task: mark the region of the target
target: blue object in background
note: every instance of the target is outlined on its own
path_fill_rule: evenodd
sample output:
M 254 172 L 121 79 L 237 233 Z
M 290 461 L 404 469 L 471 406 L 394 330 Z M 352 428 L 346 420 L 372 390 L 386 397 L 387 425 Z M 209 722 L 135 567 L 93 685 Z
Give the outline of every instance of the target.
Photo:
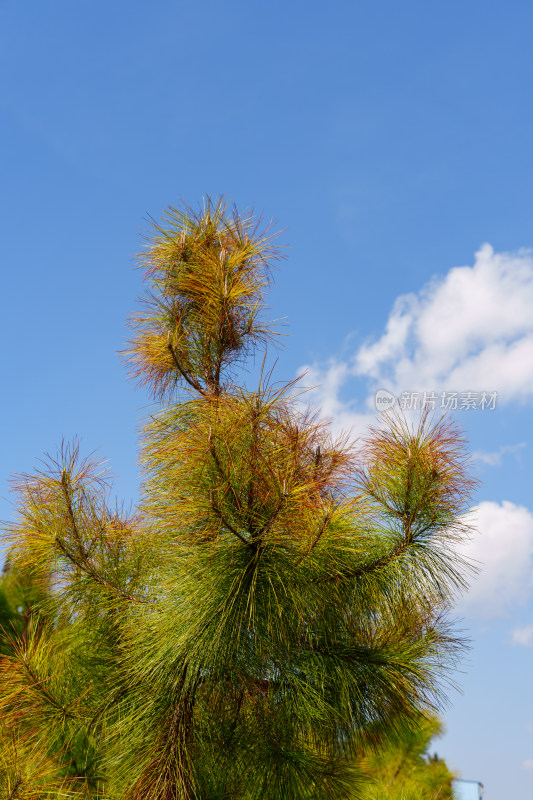
M 456 800 L 482 800 L 483 796 L 483 784 L 477 781 L 465 780 L 452 780 L 452 787 Z

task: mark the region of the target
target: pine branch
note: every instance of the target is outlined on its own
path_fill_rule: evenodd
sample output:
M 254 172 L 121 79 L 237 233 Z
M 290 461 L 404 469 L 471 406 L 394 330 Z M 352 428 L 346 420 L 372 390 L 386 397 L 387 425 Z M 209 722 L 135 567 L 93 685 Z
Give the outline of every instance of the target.
M 173 360 L 175 366 L 181 376 L 187 383 L 204 397 L 208 397 L 209 395 L 198 382 L 187 373 L 182 367 L 176 354 L 173 346 L 169 339 L 167 346 Z
M 60 537 L 56 536 L 54 542 L 66 558 L 80 570 L 91 577 L 95 582 L 103 586 L 112 592 L 132 602 L 144 604 L 148 601 L 130 594 L 111 582 L 98 572 L 90 562 L 84 558 L 85 553 L 78 558 L 66 547 Z
M 259 531 L 256 535 L 255 540 L 259 541 L 263 540 L 265 535 L 271 530 L 277 519 L 285 503 L 287 496 L 284 491 L 281 495 L 277 505 L 268 521 Z
M 251 452 L 250 475 L 247 493 L 247 505 L 248 527 L 253 540 L 255 533 L 254 507 L 255 503 L 255 480 L 254 482 L 257 453 L 258 435 L 258 418 L 259 412 L 258 408 L 251 409 L 251 423 L 252 443 Z
M 25 658 L 22 663 L 25 670 L 28 674 L 33 682 L 33 688 L 37 689 L 48 701 L 52 705 L 56 708 L 61 711 L 65 718 L 74 719 L 76 717 L 58 701 L 43 685 L 45 681 L 52 680 L 48 678 L 40 680 L 31 668 Z
M 238 496 L 230 480 L 230 475 L 224 471 L 217 453 L 212 433 L 210 430 L 209 437 L 210 451 L 220 478 L 227 484 L 234 499 L 236 505 L 240 512 L 241 509 L 241 504 Z
M 112 697 L 104 701 L 98 708 L 89 722 L 88 727 L 90 730 L 102 714 L 124 696 L 128 693 L 130 687 L 125 686 L 119 691 L 115 693 Z
M 213 494 L 211 489 L 210 492 L 210 503 L 212 509 L 224 526 L 226 528 L 244 544 L 249 548 L 255 549 L 252 543 L 245 538 L 233 527 L 229 521 L 225 518 L 220 509 L 213 499 Z
M 19 789 L 23 782 L 22 775 L 19 769 L 17 779 L 12 790 L 7 797 L 7 800 L 13 800 L 17 797 Z
M 331 517 L 329 510 L 325 516 L 311 545 L 310 549 L 306 552 L 302 554 L 296 563 L 297 568 L 305 558 L 309 556 L 320 540 Z
M 412 543 L 402 540 L 394 549 L 372 561 L 355 569 L 321 578 L 313 579 L 312 583 L 322 584 L 344 580 L 353 580 L 373 573 L 391 563 L 409 549 Z

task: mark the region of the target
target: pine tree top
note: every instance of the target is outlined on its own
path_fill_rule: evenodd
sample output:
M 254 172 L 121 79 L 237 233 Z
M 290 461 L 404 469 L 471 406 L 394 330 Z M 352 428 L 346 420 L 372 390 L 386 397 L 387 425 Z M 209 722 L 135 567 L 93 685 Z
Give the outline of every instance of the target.
M 423 417 L 415 427 L 391 413 L 357 446 L 332 438 L 327 425 L 303 407 L 292 383 L 278 388 L 265 381 L 254 392 L 237 385 L 235 368 L 258 347 L 266 347 L 273 333 L 262 317 L 271 261 L 279 255 L 269 230 L 263 232 L 251 215 L 241 216 L 221 200 L 207 200 L 199 211 L 173 207 L 153 229 L 142 259 L 149 285 L 127 357 L 132 372 L 163 404 L 145 425 L 142 437 L 143 495 L 138 509 L 129 514 L 111 501 L 111 486 L 99 463 L 81 458 L 77 446 L 65 446 L 37 472 L 15 479 L 19 516 L 7 533 L 13 567 L 28 575 L 39 589 L 38 610 L 12 645 L 14 655 L 0 659 L 0 783 L 7 797 L 54 798 L 83 794 L 114 800 L 335 800 L 361 796 L 365 783 L 357 764 L 358 755 L 389 740 L 444 700 L 451 670 L 463 646 L 447 616 L 457 592 L 464 588 L 467 569 L 454 547 L 467 534 L 466 513 L 473 484 L 464 438 L 450 422 Z

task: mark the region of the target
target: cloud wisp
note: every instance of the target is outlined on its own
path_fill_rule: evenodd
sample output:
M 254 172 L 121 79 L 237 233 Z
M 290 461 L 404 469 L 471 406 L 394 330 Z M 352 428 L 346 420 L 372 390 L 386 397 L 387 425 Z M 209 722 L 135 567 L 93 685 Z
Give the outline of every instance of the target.
M 527 626 L 518 627 L 514 628 L 511 633 L 511 640 L 513 644 L 524 646 L 529 648 L 533 647 L 533 625 L 525 625 Z
M 455 267 L 442 277 L 433 279 L 417 293 L 399 296 L 391 311 L 383 333 L 375 339 L 362 344 L 347 358 L 307 366 L 306 384 L 314 387 L 306 398 L 326 417 L 332 419 L 334 429 L 351 429 L 357 436 L 376 420 L 376 393 L 398 397 L 406 393 L 469 393 L 498 393 L 498 402 L 533 401 L 533 257 L 529 250 L 520 250 L 513 253 L 495 253 L 490 245 L 484 245 L 476 255 L 473 266 Z M 481 571 L 460 601 L 457 611 L 470 619 L 487 620 L 504 617 L 533 596 L 533 515 L 526 507 L 507 501 L 501 503 L 483 501 L 469 521 L 475 529 L 470 539 L 460 546 L 461 554 L 479 566 Z M 504 446 L 494 452 L 478 451 L 473 454 L 474 459 L 489 466 L 499 466 L 506 455 L 518 453 L 525 443 Z M 344 400 L 347 386 L 358 378 L 367 394 L 363 404 Z M 533 625 L 512 632 L 512 642 L 533 647 Z
M 483 501 L 476 509 L 470 522 L 476 530 L 470 538 L 459 546 L 460 553 L 480 567 L 479 575 L 473 579 L 469 592 L 461 599 L 459 606 L 460 613 L 472 618 L 487 620 L 506 616 L 517 606 L 526 604 L 533 591 L 533 515 L 529 509 L 508 501 L 499 502 Z
M 356 427 L 375 409 L 374 398 L 376 389 L 385 388 L 398 397 L 407 392 L 498 393 L 498 404 L 513 400 L 524 401 L 533 399 L 533 260 L 530 250 L 521 250 L 510 253 L 495 253 L 490 245 L 484 244 L 476 255 L 473 266 L 454 267 L 444 276 L 433 279 L 417 293 L 399 296 L 391 311 L 383 334 L 362 344 L 345 360 L 332 359 L 326 364 L 307 365 L 307 385 L 321 385 L 311 396 L 312 402 L 322 408 L 325 416 L 343 417 L 345 423 L 351 420 Z M 363 381 L 368 393 L 364 410 L 355 408 L 341 399 L 342 388 L 355 377 Z
M 514 445 L 505 445 L 499 448 L 499 450 L 490 452 L 488 451 L 477 450 L 472 453 L 472 459 L 488 466 L 500 466 L 502 462 L 503 457 L 508 454 L 516 454 L 527 445 L 524 441 Z

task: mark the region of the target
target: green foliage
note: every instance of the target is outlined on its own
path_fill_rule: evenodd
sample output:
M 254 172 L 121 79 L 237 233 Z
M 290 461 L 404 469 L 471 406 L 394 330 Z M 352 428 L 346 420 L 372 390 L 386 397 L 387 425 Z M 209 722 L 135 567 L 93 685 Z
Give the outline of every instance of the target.
M 358 450 L 345 441 L 332 439 L 328 427 L 304 410 L 291 384 L 280 388 L 265 382 L 254 392 L 233 383 L 239 362 L 272 335 L 260 316 L 274 250 L 271 237 L 221 202 L 206 201 L 202 211 L 170 209 L 166 228 L 157 225 L 144 258 L 149 285 L 145 313 L 134 322 L 136 334 L 127 354 L 134 374 L 168 404 L 153 413 L 143 432 L 142 455 L 145 478 L 141 506 L 131 515 L 111 503 L 111 487 L 100 465 L 80 458 L 77 447 L 65 447 L 38 472 L 15 479 L 19 516 L 7 533 L 12 562 L 39 592 L 38 609 L 9 657 L 0 659 L 1 775 L 7 797 L 57 798 L 82 794 L 114 800 L 333 800 L 362 797 L 369 781 L 358 762 L 367 748 L 404 734 L 424 710 L 437 707 L 462 644 L 445 616 L 456 592 L 464 586 L 464 567 L 453 546 L 465 532 L 464 517 L 472 484 L 462 437 L 447 422 L 424 419 L 413 430 L 399 417 L 389 416 Z
M 0 653 L 5 654 L 8 650 L 7 637 L 12 630 L 18 619 L 19 616 L 15 608 L 13 608 L 6 595 L 6 591 L 3 585 L 4 581 L 0 581 Z
M 406 726 L 399 736 L 389 741 L 386 746 L 377 751 L 369 750 L 365 755 L 359 754 L 364 770 L 372 780 L 367 789 L 368 800 L 453 800 L 452 785 L 453 774 L 449 770 L 445 762 L 436 755 L 428 752 L 431 740 L 442 733 L 442 724 L 435 715 L 421 717 L 417 724 Z
M 13 642 L 18 637 L 23 637 L 32 616 L 45 598 L 43 592 L 49 591 L 45 584 L 38 586 L 29 573 L 22 574 L 11 566 L 8 561 L 4 567 L 3 573 L 0 577 L 0 654 L 11 654 L 13 650 Z

